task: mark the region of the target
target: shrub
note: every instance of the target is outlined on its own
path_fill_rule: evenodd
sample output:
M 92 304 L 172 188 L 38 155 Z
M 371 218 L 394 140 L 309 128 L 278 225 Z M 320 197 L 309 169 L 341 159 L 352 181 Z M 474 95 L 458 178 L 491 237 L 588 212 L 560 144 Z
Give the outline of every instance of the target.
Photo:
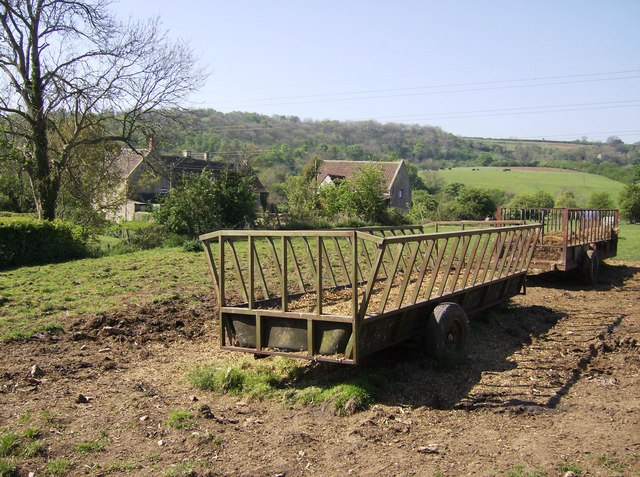
M 554 207 L 554 199 L 552 195 L 547 192 L 543 191 L 538 191 L 532 194 L 521 194 L 516 196 L 512 201 L 510 205 L 513 207 L 546 208 L 550 208 Z
M 620 194 L 620 198 L 619 199 L 621 216 L 631 223 L 635 223 L 640 221 L 640 183 L 636 184 L 628 184 Z
M 594 209 L 610 209 L 614 208 L 614 204 L 613 200 L 610 195 L 606 192 L 594 192 L 590 197 L 587 206 Z
M 172 189 L 167 195 L 158 210 L 154 212 L 156 220 L 167 230 L 176 234 L 192 237 L 223 227 L 237 228 L 255 220 L 257 207 L 255 191 L 252 178 L 237 171 L 225 170 L 217 177 L 205 169 L 200 176 L 186 177 L 180 185 Z
M 12 217 L 0 219 L 0 269 L 15 266 L 50 263 L 85 257 L 89 254 L 88 241 L 89 235 L 87 230 L 69 222 L 57 220 L 52 222 L 21 217 Z

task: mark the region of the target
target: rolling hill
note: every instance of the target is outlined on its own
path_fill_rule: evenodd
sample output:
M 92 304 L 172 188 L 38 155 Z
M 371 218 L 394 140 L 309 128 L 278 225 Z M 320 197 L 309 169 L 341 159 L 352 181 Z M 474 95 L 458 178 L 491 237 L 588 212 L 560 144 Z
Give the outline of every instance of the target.
M 548 192 L 555 196 L 566 190 L 573 191 L 580 202 L 585 203 L 594 192 L 608 192 L 616 204 L 620 192 L 624 187 L 623 183 L 598 175 L 561 169 L 553 169 L 526 167 L 512 167 L 508 168 L 496 167 L 457 167 L 449 169 L 440 170 L 436 173 L 447 183 L 458 182 L 479 187 L 502 190 L 516 194 L 528 194 L 541 190 Z

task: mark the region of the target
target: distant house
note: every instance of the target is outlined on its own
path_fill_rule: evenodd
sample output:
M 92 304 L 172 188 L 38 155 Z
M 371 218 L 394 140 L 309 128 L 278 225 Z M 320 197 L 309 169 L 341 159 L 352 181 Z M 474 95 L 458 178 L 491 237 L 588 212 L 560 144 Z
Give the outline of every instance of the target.
M 122 178 L 122 190 L 126 195 L 126 202 L 120 209 L 116 215 L 117 220 L 127 221 L 136 219 L 149 212 L 151 207 L 159 202 L 159 196 L 166 194 L 177 185 L 183 176 L 187 174 L 199 174 L 206 169 L 212 171 L 215 176 L 228 168 L 239 169 L 240 166 L 213 160 L 208 153 L 193 153 L 187 150 L 179 154 L 161 154 L 151 141 L 149 149 L 135 151 L 131 149 L 123 149 L 116 160 L 116 166 L 119 170 Z M 265 208 L 267 204 L 268 193 L 257 177 L 253 174 L 254 186 L 256 193 L 256 201 L 261 208 Z M 242 170 L 246 170 L 249 166 L 243 166 Z
M 384 179 L 384 187 L 386 191 L 384 196 L 390 206 L 400 209 L 407 209 L 411 203 L 411 186 L 406 166 L 404 160 L 391 162 L 357 161 L 336 161 L 328 160 L 323 162 L 319 168 L 316 176 L 318 184 L 326 184 L 335 183 L 346 178 L 351 179 L 361 170 L 363 166 L 371 166 L 381 169 Z

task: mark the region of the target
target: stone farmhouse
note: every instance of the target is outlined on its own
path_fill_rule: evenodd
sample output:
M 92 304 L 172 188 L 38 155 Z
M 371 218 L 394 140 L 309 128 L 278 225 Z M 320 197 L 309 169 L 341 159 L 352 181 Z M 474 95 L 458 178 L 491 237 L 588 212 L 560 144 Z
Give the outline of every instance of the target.
M 217 160 L 213 160 L 208 153 L 193 153 L 187 150 L 179 154 L 163 154 L 158 151 L 153 141 L 150 141 L 150 148 L 141 150 L 123 149 L 116 160 L 116 166 L 120 171 L 122 179 L 122 187 L 120 191 L 125 193 L 126 201 L 116 214 L 115 219 L 119 221 L 127 221 L 139 219 L 150 212 L 153 206 L 159 202 L 159 196 L 166 194 L 177 185 L 183 176 L 187 174 L 199 174 L 206 169 L 212 171 L 214 175 L 219 174 L 226 169 L 241 169 L 252 175 L 256 192 L 256 200 L 259 207 L 264 210 L 267 205 L 268 193 L 255 174 L 250 170 L 248 165 L 233 164 Z
M 389 206 L 405 210 L 411 205 L 411 200 L 412 191 L 407 169 L 404 160 L 391 162 L 357 161 L 341 161 L 327 160 L 322 163 L 317 172 L 316 178 L 319 185 L 335 183 L 346 178 L 352 179 L 361 169 L 365 165 L 378 168 L 382 171 L 384 178 L 384 187 L 386 191 L 384 197 L 388 202 Z

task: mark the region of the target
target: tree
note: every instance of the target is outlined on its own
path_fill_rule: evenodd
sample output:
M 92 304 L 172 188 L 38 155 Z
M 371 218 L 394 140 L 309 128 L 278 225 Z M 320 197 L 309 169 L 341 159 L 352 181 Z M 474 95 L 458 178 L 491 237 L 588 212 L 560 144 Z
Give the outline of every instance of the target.
M 31 195 L 25 192 L 28 186 L 25 175 L 18 156 L 13 148 L 11 143 L 0 138 L 0 210 L 15 212 L 27 212 L 33 210 L 33 205 L 29 199 Z
M 613 201 L 609 193 L 605 192 L 594 192 L 590 197 L 587 206 L 594 209 L 613 209 L 614 205 Z
M 12 139 L 21 153 L 25 171 L 29 177 L 39 217 L 50 220 L 56 217 L 56 206 L 64 174 L 70 169 L 75 149 L 99 144 L 124 143 L 134 146 L 135 138 L 152 132 L 151 113 L 156 111 L 165 116 L 202 83 L 205 74 L 195 70 L 195 60 L 190 50 L 182 43 L 169 41 L 156 19 L 145 23 L 120 23 L 109 13 L 107 0 L 0 0 L 0 131 Z
M 559 195 L 555 201 L 555 206 L 559 208 L 575 208 L 579 207 L 578 201 L 574 192 L 573 191 L 565 190 Z
M 283 187 L 285 194 L 288 214 L 290 220 L 294 223 L 311 223 L 317 218 L 318 212 L 318 203 L 316 190 L 313 184 L 306 180 L 303 175 L 288 177 Z
M 622 217 L 632 223 L 636 223 L 640 221 L 640 184 L 628 184 L 621 192 L 619 197 L 620 211 Z
M 381 170 L 374 166 L 365 166 L 356 174 L 352 180 L 348 180 L 346 185 L 350 186 L 351 194 L 348 207 L 354 212 L 356 216 L 368 222 L 372 223 L 381 221 L 386 210 L 386 206 L 383 196 L 385 192 L 385 182 L 383 174 Z
M 340 181 L 336 184 L 322 186 L 320 192 L 326 214 L 334 218 L 338 215 L 343 215 L 372 223 L 378 223 L 384 221 L 387 208 L 384 199 L 384 176 L 380 169 L 371 165 L 364 165 L 353 178 Z
M 497 206 L 492 196 L 492 193 L 488 189 L 469 186 L 463 186 L 458 189 L 458 195 L 444 207 L 443 212 L 444 218 L 448 219 L 471 220 L 479 220 L 494 214 Z
M 552 195 L 544 191 L 538 191 L 532 194 L 519 194 L 513 199 L 510 205 L 513 207 L 538 208 L 554 208 L 554 199 Z
M 184 177 L 181 183 L 169 192 L 155 214 L 156 220 L 170 232 L 192 237 L 224 227 L 240 227 L 255 219 L 257 204 L 252 178 L 245 175 L 238 171 L 226 170 L 217 178 L 209 171 L 205 169 L 200 175 Z
M 437 212 L 438 202 L 435 197 L 431 195 L 425 190 L 414 190 L 412 193 L 412 204 L 407 214 L 407 218 L 413 223 L 418 224 L 422 224 L 433 218 Z
M 409 162 L 405 162 L 410 183 L 413 191 L 422 190 L 426 190 L 427 188 L 426 184 L 420 176 L 417 166 Z

